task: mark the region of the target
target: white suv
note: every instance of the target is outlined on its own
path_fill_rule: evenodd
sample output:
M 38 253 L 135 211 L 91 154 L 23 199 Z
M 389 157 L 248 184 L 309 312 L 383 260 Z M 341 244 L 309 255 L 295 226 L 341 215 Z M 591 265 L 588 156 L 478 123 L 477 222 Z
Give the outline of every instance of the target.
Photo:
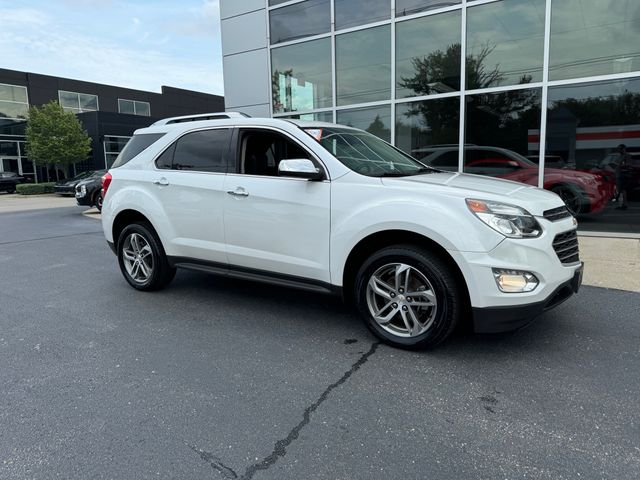
M 576 222 L 557 195 L 523 184 L 472 175 L 443 172 L 430 168 L 376 137 L 361 130 L 333 124 L 290 120 L 246 118 L 238 113 L 166 119 L 136 133 L 103 179 L 103 227 L 106 239 L 117 256 L 122 273 L 131 286 L 139 290 L 161 289 L 173 279 L 177 266 L 319 292 L 334 292 L 355 303 L 367 326 L 384 341 L 399 347 L 417 348 L 435 345 L 449 336 L 457 325 L 470 320 L 476 332 L 490 333 L 516 329 L 578 291 L 584 265 L 579 261 Z

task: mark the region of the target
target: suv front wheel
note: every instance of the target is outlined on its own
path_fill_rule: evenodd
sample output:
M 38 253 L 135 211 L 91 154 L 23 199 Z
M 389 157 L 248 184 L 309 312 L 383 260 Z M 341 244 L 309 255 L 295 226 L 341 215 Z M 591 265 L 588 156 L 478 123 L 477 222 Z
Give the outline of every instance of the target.
M 464 309 L 464 295 L 460 283 L 449 266 L 437 256 L 428 251 L 408 245 L 390 247 L 380 250 L 364 262 L 356 278 L 355 293 L 357 307 L 368 328 L 377 336 L 387 343 L 398 347 L 414 349 L 432 347 L 445 340 L 455 330 Z
M 119 266 L 124 277 L 133 288 L 144 291 L 151 291 L 163 288 L 175 277 L 176 269 L 170 266 L 160 241 L 152 227 L 146 223 L 128 225 L 120 234 L 117 249 Z

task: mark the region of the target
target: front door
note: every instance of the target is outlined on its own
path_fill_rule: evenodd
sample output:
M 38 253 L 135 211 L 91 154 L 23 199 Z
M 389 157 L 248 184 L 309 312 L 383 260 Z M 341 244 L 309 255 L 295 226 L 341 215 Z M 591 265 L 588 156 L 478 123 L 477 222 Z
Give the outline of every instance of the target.
M 279 160 L 307 158 L 317 162 L 310 153 L 293 139 L 276 131 L 260 129 L 242 129 L 239 133 L 236 173 L 229 173 L 225 179 L 224 221 L 228 260 L 231 265 L 329 283 L 330 181 L 312 181 L 277 176 Z

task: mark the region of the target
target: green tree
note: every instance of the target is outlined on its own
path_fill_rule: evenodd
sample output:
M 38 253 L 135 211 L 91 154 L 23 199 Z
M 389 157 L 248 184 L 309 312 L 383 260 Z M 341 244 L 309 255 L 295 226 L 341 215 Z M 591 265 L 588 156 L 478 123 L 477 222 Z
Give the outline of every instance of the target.
M 379 114 L 375 118 L 372 122 L 367 128 L 366 131 L 383 139 L 383 140 L 390 141 L 391 134 L 391 130 L 388 128 L 386 128 Z
M 74 113 L 65 111 L 56 101 L 52 101 L 40 107 L 31 107 L 29 113 L 26 129 L 26 148 L 28 157 L 40 166 L 60 166 L 67 177 L 70 165 L 86 160 L 91 150 L 91 140 Z

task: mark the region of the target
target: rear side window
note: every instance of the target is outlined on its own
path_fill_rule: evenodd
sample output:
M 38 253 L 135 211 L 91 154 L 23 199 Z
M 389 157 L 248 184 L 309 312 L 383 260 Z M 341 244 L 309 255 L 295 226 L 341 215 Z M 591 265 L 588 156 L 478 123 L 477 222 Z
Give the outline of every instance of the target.
M 212 130 L 205 130 L 189 133 L 180 138 L 159 156 L 155 163 L 157 167 L 163 169 L 185 170 L 205 172 L 223 173 L 227 172 L 227 155 L 231 137 L 231 129 L 214 129 Z
M 114 162 L 111 168 L 117 168 L 127 163 L 141 153 L 166 134 L 160 133 L 158 134 L 139 134 L 132 137 L 118 156 Z

